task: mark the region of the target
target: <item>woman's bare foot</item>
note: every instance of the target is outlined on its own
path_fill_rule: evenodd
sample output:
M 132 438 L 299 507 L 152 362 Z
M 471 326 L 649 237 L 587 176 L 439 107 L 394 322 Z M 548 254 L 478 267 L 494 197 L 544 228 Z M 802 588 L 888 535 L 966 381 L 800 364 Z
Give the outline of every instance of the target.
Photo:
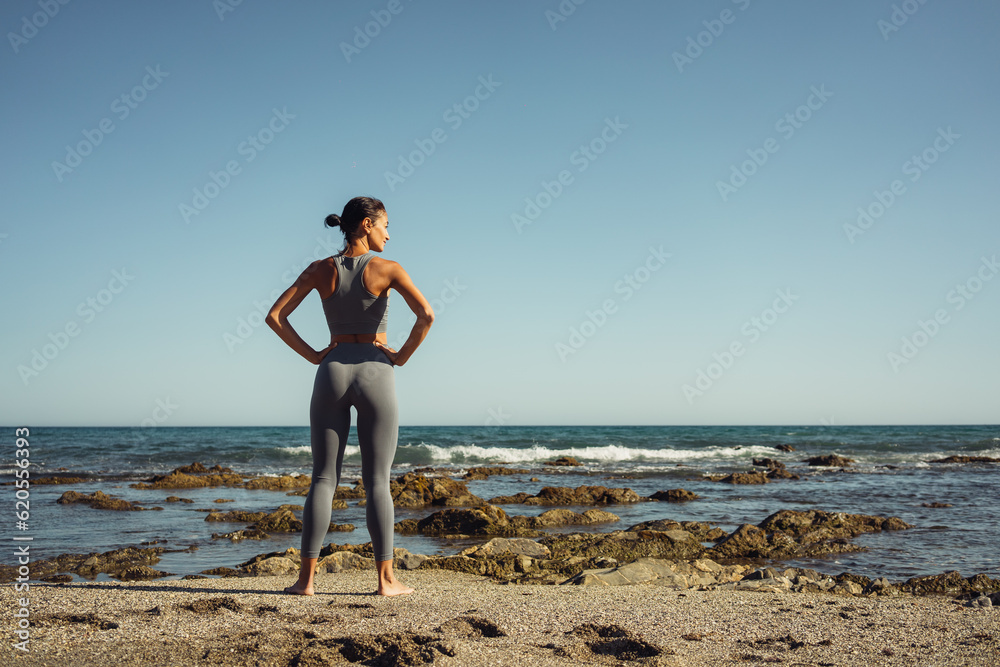
M 406 595 L 414 593 L 414 589 L 406 586 L 395 580 L 391 582 L 380 582 L 379 588 L 377 592 L 378 595 L 387 596 Z
M 399 582 L 395 579 L 392 566 L 394 561 L 392 559 L 383 561 L 376 561 L 376 567 L 378 575 L 378 584 L 377 595 L 390 596 L 405 595 L 413 593 L 414 589 L 406 586 Z
M 291 594 L 310 596 L 314 595 L 314 590 L 312 586 L 300 587 L 298 583 L 294 584 L 294 585 L 284 588 L 283 592 Z

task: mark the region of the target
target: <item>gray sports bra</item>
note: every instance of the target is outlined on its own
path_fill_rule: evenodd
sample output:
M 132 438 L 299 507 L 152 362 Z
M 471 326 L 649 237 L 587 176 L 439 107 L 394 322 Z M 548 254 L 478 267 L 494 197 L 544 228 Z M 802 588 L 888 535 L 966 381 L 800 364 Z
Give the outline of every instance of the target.
M 388 306 L 388 297 L 380 297 L 369 292 L 363 284 L 364 269 L 374 256 L 370 251 L 363 255 L 352 257 L 332 256 L 336 263 L 338 276 L 336 288 L 332 295 L 322 301 L 325 315 L 332 335 L 345 334 L 371 334 L 387 332 Z

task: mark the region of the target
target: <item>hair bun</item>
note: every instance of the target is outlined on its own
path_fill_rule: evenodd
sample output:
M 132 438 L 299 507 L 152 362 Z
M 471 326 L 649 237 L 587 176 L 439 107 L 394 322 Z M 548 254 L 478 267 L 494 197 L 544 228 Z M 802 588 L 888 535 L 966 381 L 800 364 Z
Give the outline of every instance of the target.
M 325 222 L 326 226 L 332 228 L 341 226 L 341 217 L 335 214 L 330 214 L 325 218 Z

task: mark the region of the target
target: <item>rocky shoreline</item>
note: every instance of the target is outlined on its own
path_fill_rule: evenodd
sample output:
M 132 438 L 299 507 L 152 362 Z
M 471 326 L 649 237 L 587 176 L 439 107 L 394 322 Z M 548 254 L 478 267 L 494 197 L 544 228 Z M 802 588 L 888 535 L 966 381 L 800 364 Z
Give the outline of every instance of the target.
M 947 595 L 988 607 L 997 602 L 1000 580 L 981 575 L 964 578 L 955 572 L 894 582 L 845 573 L 832 577 L 809 569 L 781 567 L 781 561 L 861 551 L 850 539 L 866 533 L 905 530 L 914 527 L 895 517 L 810 511 L 778 510 L 757 525 L 744 524 L 729 533 L 706 523 L 660 519 L 609 532 L 546 533 L 553 527 L 602 525 L 619 521 L 619 516 L 604 508 L 643 502 L 691 502 L 699 497 L 683 489 L 662 490 L 644 498 L 630 489 L 598 486 L 544 487 L 534 495 L 526 492 L 484 500 L 468 491 L 467 482 L 495 475 L 526 474 L 526 470 L 495 466 L 469 469 L 462 480 L 424 474 L 439 472 L 431 469 L 409 472 L 391 481 L 391 491 L 396 507 L 434 510 L 422 519 L 402 519 L 396 526 L 397 532 L 462 539 L 481 538 L 482 543 L 450 555 L 424 555 L 395 550 L 398 569 L 449 570 L 489 577 L 501 583 L 600 586 L 646 583 L 680 589 L 713 590 L 724 587 L 740 590 L 774 590 L 866 596 L 909 595 Z M 31 580 L 58 583 L 104 575 L 122 581 L 152 580 L 176 575 L 153 568 L 167 548 L 140 545 L 101 553 L 68 554 L 32 563 Z M 218 465 L 209 468 L 197 462 L 131 485 L 135 489 L 243 488 L 250 490 L 284 490 L 289 495 L 305 495 L 310 481 L 309 476 L 258 476 L 237 474 Z M 244 529 L 210 534 L 213 539 L 266 540 L 273 532 L 300 532 L 299 505 L 283 504 L 271 511 L 205 510 L 204 522 L 245 523 Z M 263 552 L 234 567 L 220 565 L 183 578 L 274 576 L 294 573 L 298 570 L 299 552 L 291 547 L 283 552 Z M 359 545 L 327 545 L 321 555 L 320 572 L 373 569 L 370 543 Z M 125 501 L 98 491 L 88 494 L 69 489 L 56 501 L 61 504 L 82 503 L 101 511 L 157 510 L 140 501 Z M 717 481 L 736 483 L 765 483 L 775 479 L 794 480 L 780 461 L 765 458 L 752 461 L 766 470 L 736 473 Z M 333 508 L 346 508 L 350 499 L 364 505 L 364 487 L 359 481 L 354 487 L 340 486 Z M 833 455 L 805 460 L 811 466 L 848 466 L 852 461 Z M 509 513 L 499 505 L 555 507 L 535 516 Z M 17 567 L 0 565 L 0 583 L 15 580 Z M 558 468 L 579 465 L 568 457 L 550 463 Z M 330 532 L 355 530 L 354 525 L 331 523 Z M 600 506 L 580 512 L 558 506 Z M 165 502 L 185 502 L 185 498 L 170 495 Z

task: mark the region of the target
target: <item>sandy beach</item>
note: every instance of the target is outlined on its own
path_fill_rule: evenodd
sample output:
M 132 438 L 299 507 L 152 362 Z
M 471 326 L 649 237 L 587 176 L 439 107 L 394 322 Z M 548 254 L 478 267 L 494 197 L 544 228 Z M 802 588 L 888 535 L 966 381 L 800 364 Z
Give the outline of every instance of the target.
M 30 653 L 8 648 L 20 665 L 248 665 L 265 666 L 343 664 L 525 665 L 628 664 L 701 666 L 776 663 L 791 665 L 996 665 L 1000 660 L 1000 618 L 996 609 L 971 608 L 945 597 L 863 597 L 816 593 L 675 590 L 650 584 L 629 586 L 574 586 L 504 585 L 476 576 L 451 571 L 401 572 L 400 579 L 418 590 L 412 597 L 382 598 L 372 594 L 375 578 L 370 570 L 317 575 L 317 596 L 301 597 L 278 593 L 294 576 L 280 576 L 121 583 L 111 581 L 63 584 L 30 584 Z M 6 585 L 0 594 L 5 627 L 11 628 L 20 593 Z

